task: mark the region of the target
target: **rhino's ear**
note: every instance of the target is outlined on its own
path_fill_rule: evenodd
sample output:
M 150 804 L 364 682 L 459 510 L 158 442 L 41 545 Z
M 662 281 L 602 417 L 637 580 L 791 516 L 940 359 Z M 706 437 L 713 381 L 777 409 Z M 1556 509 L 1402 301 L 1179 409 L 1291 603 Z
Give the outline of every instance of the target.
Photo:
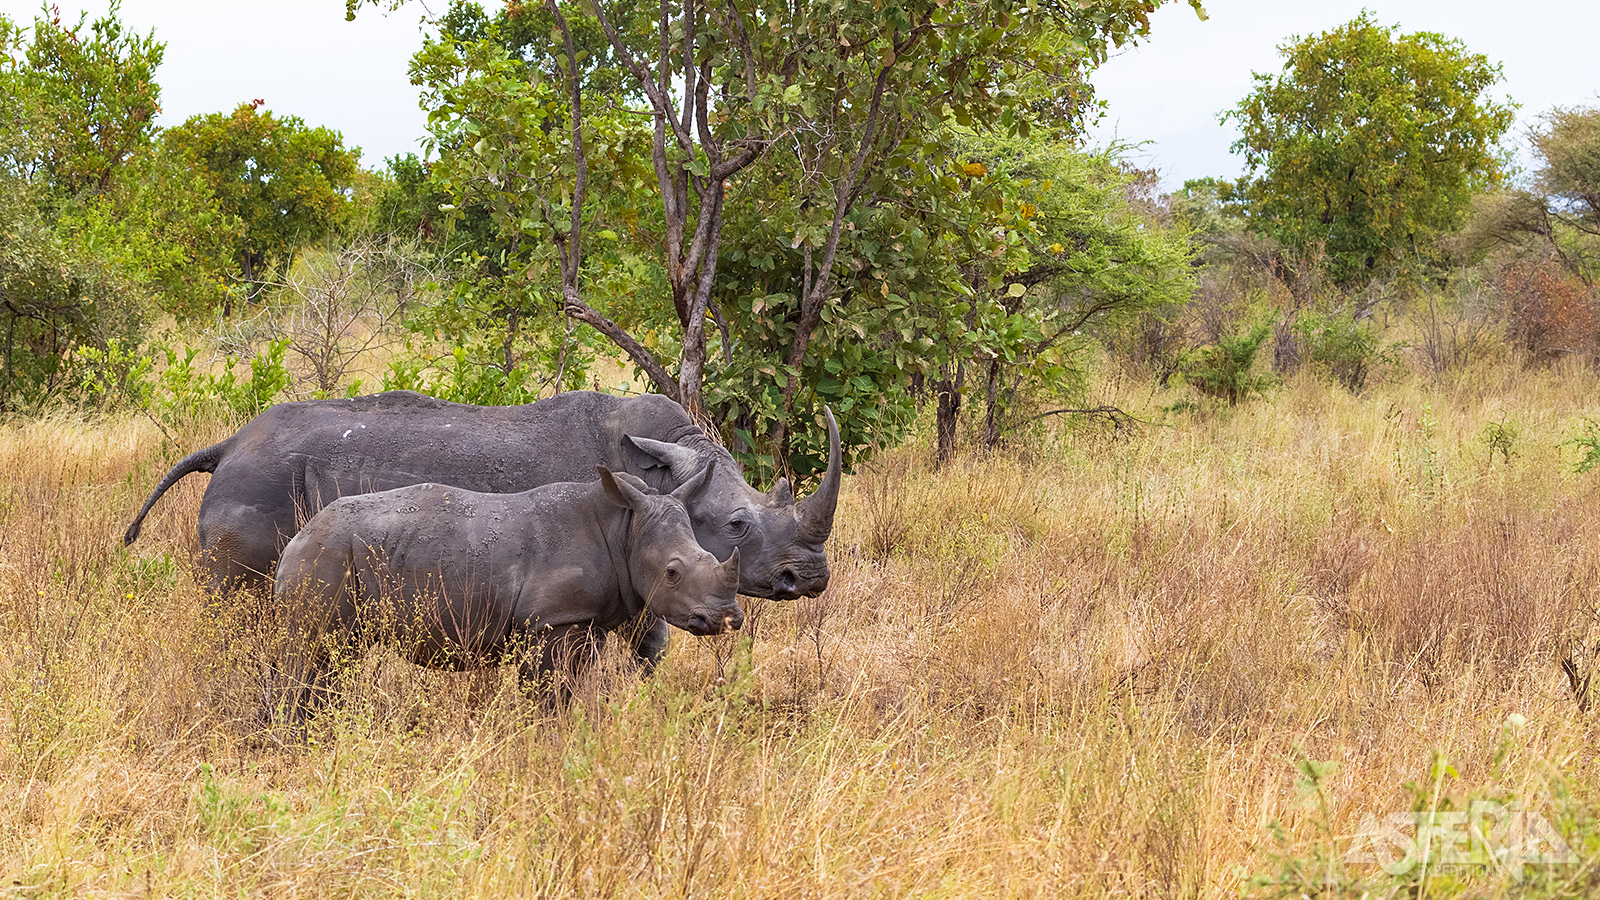
M 712 474 L 717 461 L 712 457 L 703 468 L 671 493 L 671 497 L 686 505 L 690 500 L 701 492 L 710 482 Z
M 627 434 L 625 440 L 644 454 L 642 462 L 645 468 L 665 467 L 670 469 L 675 479 L 682 481 L 688 478 L 698 467 L 700 461 L 698 455 L 692 450 L 679 444 L 667 442 Z
M 790 506 L 795 502 L 789 480 L 785 477 L 780 477 L 769 495 L 777 506 L 782 507 Z
M 620 482 L 624 482 L 634 487 L 646 495 L 657 495 L 661 493 L 651 486 L 638 476 L 628 472 L 613 472 L 612 475 Z
M 615 476 L 610 470 L 603 466 L 597 466 L 603 488 L 608 498 L 615 504 L 621 507 L 638 509 L 645 503 L 645 494 L 624 480 Z

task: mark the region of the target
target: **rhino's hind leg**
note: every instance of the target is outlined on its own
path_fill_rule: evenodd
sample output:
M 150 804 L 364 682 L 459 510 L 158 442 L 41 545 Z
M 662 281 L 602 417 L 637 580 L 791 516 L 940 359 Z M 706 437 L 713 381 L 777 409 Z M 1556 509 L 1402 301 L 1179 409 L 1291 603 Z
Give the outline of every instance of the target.
M 275 665 L 270 667 L 270 681 L 264 693 L 262 717 L 266 725 L 285 723 L 298 727 L 303 726 L 312 714 L 326 704 L 329 693 L 332 669 L 330 656 L 322 647 L 301 647 L 288 648 L 280 657 Z
M 332 691 L 336 665 L 359 657 L 372 636 L 358 627 L 358 611 L 345 552 L 308 543 L 285 557 L 272 600 L 273 612 L 269 626 L 272 638 L 264 714 L 268 722 L 287 721 L 298 726 L 326 703 Z
M 264 587 L 270 592 L 274 565 L 286 540 L 270 518 L 253 514 L 251 509 L 231 509 L 220 511 L 202 506 L 199 524 L 201 565 L 209 592 L 215 597 L 225 598 L 241 589 L 256 590 Z
M 335 693 L 339 677 L 348 665 L 360 659 L 371 643 L 353 629 L 336 627 L 308 639 L 303 631 L 280 631 L 278 648 L 274 663 L 268 666 L 268 684 L 264 691 L 262 716 L 266 724 L 287 723 L 298 728 L 329 704 Z

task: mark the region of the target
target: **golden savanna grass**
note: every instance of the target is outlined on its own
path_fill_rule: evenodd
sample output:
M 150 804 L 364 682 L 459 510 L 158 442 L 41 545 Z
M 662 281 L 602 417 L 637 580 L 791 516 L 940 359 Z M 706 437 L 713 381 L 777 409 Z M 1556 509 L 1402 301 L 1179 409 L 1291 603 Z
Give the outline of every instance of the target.
M 47 418 L 0 431 L 0 895 L 707 897 L 1233 897 L 1242 894 L 1416 896 L 1586 896 L 1600 889 L 1593 720 L 1576 694 L 1600 640 L 1600 478 L 1575 474 L 1569 439 L 1585 416 L 1600 416 L 1600 381 L 1588 370 L 1527 371 L 1507 366 L 1444 382 L 1401 380 L 1354 395 L 1305 377 L 1239 409 L 1180 414 L 1122 436 L 1080 430 L 1040 436 L 1009 456 L 969 457 L 938 473 L 918 449 L 891 451 L 848 480 L 831 551 L 835 581 L 824 597 L 781 604 L 750 600 L 750 624 L 736 637 L 698 640 L 679 633 L 661 671 L 644 683 L 612 659 L 564 713 L 542 719 L 520 701 L 511 681 L 424 672 L 380 653 L 345 672 L 343 698 L 297 742 L 264 741 L 251 723 L 259 690 L 249 614 L 208 608 L 190 570 L 201 475 L 166 495 L 130 552 L 120 549 L 121 528 L 176 456 L 227 431 L 199 426 L 173 446 L 147 420 Z M 1508 871 L 1488 865 L 1416 867 L 1395 876 L 1343 858 L 1365 815 L 1464 808 L 1474 799 L 1523 802 L 1556 825 L 1580 861 Z M 1106 379 L 1101 393 L 1128 409 L 1149 410 L 1175 399 L 1135 380 Z M 1482 438 L 1491 422 L 1515 426 L 1508 456 Z

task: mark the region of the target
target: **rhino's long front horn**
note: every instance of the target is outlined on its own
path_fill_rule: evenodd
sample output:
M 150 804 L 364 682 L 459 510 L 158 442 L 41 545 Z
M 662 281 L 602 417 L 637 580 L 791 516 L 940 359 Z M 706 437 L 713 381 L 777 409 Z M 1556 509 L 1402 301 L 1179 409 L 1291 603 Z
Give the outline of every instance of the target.
M 840 439 L 835 419 L 830 409 L 825 406 L 829 441 L 829 459 L 827 472 L 818 490 L 797 504 L 797 516 L 799 520 L 801 537 L 814 544 L 822 544 L 831 532 L 841 481 L 841 462 Z

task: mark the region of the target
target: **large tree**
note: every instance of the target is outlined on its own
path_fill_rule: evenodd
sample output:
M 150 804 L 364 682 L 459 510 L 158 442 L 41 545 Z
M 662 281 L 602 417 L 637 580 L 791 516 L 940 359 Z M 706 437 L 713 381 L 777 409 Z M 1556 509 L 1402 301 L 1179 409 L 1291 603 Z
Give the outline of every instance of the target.
M 705 381 L 714 331 L 727 366 L 745 341 L 731 312 L 713 306 L 729 212 L 747 196 L 765 204 L 768 239 L 790 281 L 765 295 L 753 321 L 777 341 L 777 352 L 757 363 L 770 382 L 775 428 L 764 441 L 781 466 L 792 450 L 790 423 L 807 419 L 820 398 L 803 388 L 817 330 L 826 322 L 868 312 L 869 303 L 857 293 L 849 305 L 837 279 L 861 266 L 853 243 L 868 230 L 858 220 L 936 193 L 964 194 L 956 164 L 956 126 L 1027 133 L 1035 128 L 1068 133 L 1093 101 L 1083 74 L 1117 45 L 1148 33 L 1148 15 L 1165 0 L 1112 0 L 1098 4 L 928 1 L 888 6 L 862 0 L 821 4 L 659 2 L 653 5 L 603 2 L 569 6 L 548 0 L 540 10 L 512 3 L 500 19 L 536 16 L 548 29 L 520 28 L 519 55 L 533 67 L 529 77 L 565 92 L 557 107 L 568 119 L 561 135 L 547 128 L 539 139 L 564 150 L 571 162 L 525 169 L 533 178 L 519 178 L 520 149 L 476 140 L 469 145 L 488 165 L 479 183 L 526 187 L 523 237 L 553 248 L 562 272 L 560 290 L 564 312 L 614 341 L 660 390 L 701 414 L 720 419 L 727 411 L 707 408 Z M 594 123 L 641 115 L 649 130 L 645 158 L 657 206 L 631 233 L 655 244 L 665 283 L 654 314 L 595 292 L 584 255 L 593 251 L 590 187 L 616 188 L 590 176 L 599 155 L 610 168 L 623 144 L 594 133 Z M 597 28 L 608 53 L 592 52 Z M 872 339 L 865 321 L 853 325 Z
M 343 225 L 349 208 L 348 194 L 358 171 L 359 151 L 346 149 L 339 132 L 323 127 L 308 127 L 296 116 L 274 116 L 259 100 L 242 104 L 232 112 L 196 116 L 164 133 L 165 147 L 188 162 L 202 176 L 220 208 L 241 223 L 232 252 L 240 275 L 252 299 L 273 270 L 285 275 L 299 249 L 324 237 Z
M 1300 256 L 1324 253 L 1328 274 L 1340 285 L 1357 286 L 1392 269 L 1404 259 L 1427 254 L 1437 236 L 1461 225 L 1473 196 L 1503 179 L 1499 141 L 1513 121 L 1513 106 L 1489 96 L 1500 77 L 1500 66 L 1468 51 L 1461 42 L 1430 31 L 1406 34 L 1377 23 L 1369 11 L 1348 23 L 1317 35 L 1295 39 L 1279 48 L 1285 60 L 1281 73 L 1256 73 L 1254 89 L 1222 119 L 1236 123 L 1242 135 L 1232 149 L 1243 156 L 1249 173 L 1239 181 L 1238 192 L 1252 229 Z
M 7 121 L 1 126 L 11 137 L 0 148 L 9 169 L 66 194 L 110 190 L 119 171 L 155 134 L 154 118 L 159 109 L 159 90 L 153 74 L 163 59 L 165 46 L 150 33 L 142 35 L 127 29 L 117 18 L 119 4 L 113 1 L 106 16 L 91 22 L 82 16 L 76 23 L 63 24 L 58 11 L 50 19 L 36 18 L 28 41 L 24 41 L 25 30 L 4 19 L 0 27 L 0 79 L 4 80 L 0 106 Z

